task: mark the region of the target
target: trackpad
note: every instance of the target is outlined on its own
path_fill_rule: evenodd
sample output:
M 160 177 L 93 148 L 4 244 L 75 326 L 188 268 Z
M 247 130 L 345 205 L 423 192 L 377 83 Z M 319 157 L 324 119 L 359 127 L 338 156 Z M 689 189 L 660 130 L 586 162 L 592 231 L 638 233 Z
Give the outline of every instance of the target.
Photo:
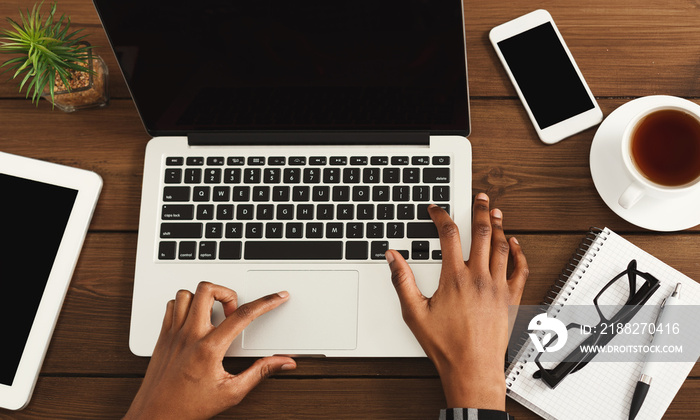
M 254 320 L 243 332 L 242 345 L 244 349 L 263 350 L 278 350 L 283 353 L 292 350 L 321 350 L 325 349 L 346 350 L 355 349 L 357 342 L 358 271 L 248 271 L 245 283 L 245 301 L 248 302 L 265 295 L 285 290 L 290 293 L 290 298 L 286 303 Z

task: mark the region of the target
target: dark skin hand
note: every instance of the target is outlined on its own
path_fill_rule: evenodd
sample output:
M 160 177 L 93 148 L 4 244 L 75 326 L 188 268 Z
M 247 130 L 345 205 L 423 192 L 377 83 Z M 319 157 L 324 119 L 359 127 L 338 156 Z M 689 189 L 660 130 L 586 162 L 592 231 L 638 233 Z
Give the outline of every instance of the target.
M 186 290 L 178 291 L 176 299 L 168 302 L 161 332 L 143 382 L 124 419 L 207 419 L 237 404 L 256 386 L 264 379 L 274 373 L 297 368 L 294 360 L 288 357 L 267 357 L 258 360 L 246 370 L 236 375 L 227 372 L 222 365 L 223 357 L 234 339 L 257 317 L 277 307 L 288 300 L 289 296 L 287 292 L 269 295 L 238 307 L 236 294 L 232 289 L 202 281 L 194 294 Z M 219 301 L 223 306 L 226 319 L 216 328 L 211 323 L 211 314 L 214 301 Z
M 439 206 L 431 206 L 428 211 L 438 229 L 442 254 L 442 269 L 438 288 L 431 298 L 425 297 L 418 288 L 413 274 L 408 264 L 396 250 L 388 250 L 386 256 L 392 275 L 392 281 L 398 294 L 404 319 L 426 353 L 438 369 L 448 406 L 499 410 L 504 411 L 506 390 L 503 365 L 509 337 L 509 305 L 518 305 L 529 273 L 527 262 L 518 242 L 514 237 L 507 241 L 502 226 L 503 217 L 500 209 L 489 210 L 489 197 L 482 193 L 475 199 L 472 229 L 472 243 L 468 262 L 463 261 L 461 244 L 457 227 L 447 213 Z M 514 270 L 509 278 L 507 272 L 509 255 L 513 258 Z

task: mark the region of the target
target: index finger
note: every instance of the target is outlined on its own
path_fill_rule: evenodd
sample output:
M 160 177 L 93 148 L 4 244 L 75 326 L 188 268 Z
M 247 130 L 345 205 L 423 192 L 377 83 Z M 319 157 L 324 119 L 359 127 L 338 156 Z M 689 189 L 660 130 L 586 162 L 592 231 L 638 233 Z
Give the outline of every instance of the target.
M 233 341 L 253 320 L 277 307 L 288 300 L 289 296 L 288 292 L 285 291 L 265 296 L 240 306 L 230 315 L 210 334 L 209 338 L 215 346 L 229 347 Z
M 227 315 L 235 310 L 237 302 L 237 295 L 235 291 L 226 287 L 208 282 L 199 282 L 191 304 L 189 315 L 185 324 L 185 328 L 195 328 L 203 326 L 211 327 L 211 312 L 215 300 L 221 302 L 224 308 L 224 311 Z
M 428 207 L 428 211 L 437 229 L 439 237 L 442 256 L 442 263 L 443 267 L 463 267 L 464 263 L 459 232 L 458 228 L 447 212 L 440 207 L 433 204 Z

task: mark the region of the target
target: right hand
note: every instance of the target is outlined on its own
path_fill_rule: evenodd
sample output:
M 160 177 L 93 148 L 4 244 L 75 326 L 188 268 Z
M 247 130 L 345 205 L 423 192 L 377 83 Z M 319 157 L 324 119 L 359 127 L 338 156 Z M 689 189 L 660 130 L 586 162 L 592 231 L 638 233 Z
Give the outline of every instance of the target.
M 393 250 L 387 251 L 386 257 L 391 269 L 392 279 L 400 301 L 404 320 L 438 370 L 449 407 L 462 407 L 501 410 L 505 409 L 504 355 L 507 349 L 509 333 L 508 305 L 518 305 L 528 274 L 528 265 L 518 242 L 514 237 L 507 241 L 502 228 L 502 213 L 497 208 L 489 212 L 488 196 L 482 193 L 477 196 L 474 206 L 471 253 L 467 262 L 463 261 L 459 232 L 456 225 L 442 208 L 431 205 L 428 210 L 438 230 L 442 252 L 442 268 L 438 288 L 431 298 L 425 297 L 418 288 L 411 268 L 401 255 Z M 509 279 L 506 274 L 509 254 L 514 258 L 514 270 Z

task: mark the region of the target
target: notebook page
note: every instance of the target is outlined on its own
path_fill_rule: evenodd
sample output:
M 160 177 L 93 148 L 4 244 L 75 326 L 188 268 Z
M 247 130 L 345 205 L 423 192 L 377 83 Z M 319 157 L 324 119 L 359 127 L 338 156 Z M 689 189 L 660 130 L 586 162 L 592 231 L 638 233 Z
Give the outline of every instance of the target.
M 628 354 L 630 362 L 602 363 L 590 363 L 581 370 L 564 379 L 556 389 L 550 389 L 542 380 L 531 378 L 537 370 L 535 362 L 525 362 L 517 377 L 509 387 L 508 395 L 547 419 L 584 420 L 598 418 L 627 420 L 634 388 L 642 370 L 645 354 Z M 682 283 L 681 299 L 683 304 L 700 304 L 700 284 L 667 265 L 606 228 L 602 234 L 599 249 L 591 248 L 582 261 L 588 264 L 582 277 L 566 301 L 566 305 L 590 305 L 601 287 L 616 275 L 625 270 L 630 259 L 637 259 L 639 271 L 652 273 L 662 283 L 646 304 L 657 306 L 670 294 L 678 282 Z M 636 419 L 649 420 L 661 418 L 694 365 L 694 362 L 674 362 L 665 364 L 662 374 L 655 374 L 648 395 Z M 655 320 L 634 318 L 634 322 L 652 322 Z

